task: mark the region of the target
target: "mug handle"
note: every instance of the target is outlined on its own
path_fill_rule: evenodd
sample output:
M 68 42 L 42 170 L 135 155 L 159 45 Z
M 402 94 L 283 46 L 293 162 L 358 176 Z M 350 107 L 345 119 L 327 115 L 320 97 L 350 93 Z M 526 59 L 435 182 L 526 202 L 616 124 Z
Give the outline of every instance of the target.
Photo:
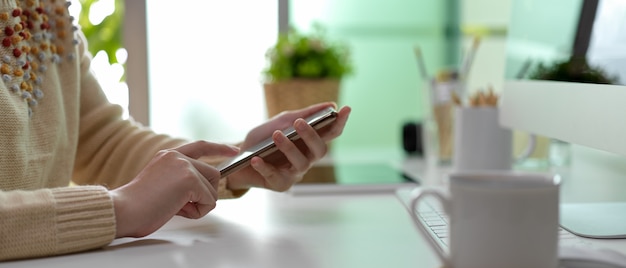
M 445 267 L 451 267 L 451 261 L 448 252 L 435 240 L 434 236 L 430 234 L 423 222 L 419 217 L 417 213 L 417 207 L 420 202 L 424 197 L 428 196 L 432 196 L 436 198 L 442 205 L 444 209 L 445 213 L 448 213 L 449 199 L 442 191 L 436 189 L 422 188 L 417 188 L 412 191 L 410 201 L 410 214 L 412 218 L 415 225 L 422 235 L 434 250 L 443 263 Z
M 537 140 L 536 142 L 537 138 L 535 134 L 530 134 L 529 132 L 529 137 L 528 142 L 523 152 L 518 156 L 514 159 L 514 163 L 518 163 L 527 159 L 534 151 L 536 146 Z

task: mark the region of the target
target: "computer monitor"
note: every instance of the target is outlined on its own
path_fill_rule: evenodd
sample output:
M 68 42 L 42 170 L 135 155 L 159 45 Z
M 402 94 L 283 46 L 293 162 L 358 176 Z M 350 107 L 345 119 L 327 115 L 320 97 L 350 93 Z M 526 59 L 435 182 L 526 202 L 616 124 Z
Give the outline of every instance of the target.
M 626 156 L 626 3 L 622 0 L 584 0 L 527 0 L 525 1 L 512 1 L 512 9 L 507 41 L 506 67 L 502 103 L 501 125 L 615 153 Z M 585 39 L 575 42 L 579 28 L 588 31 L 588 27 L 580 26 L 582 15 L 590 10 L 588 3 L 596 3 L 597 9 L 588 40 L 587 60 L 589 65 L 604 69 L 608 76 L 617 77 L 614 84 L 593 84 L 589 82 L 578 82 L 543 80 L 531 77 L 540 64 L 547 66 L 553 63 L 567 60 L 574 55 L 574 50 L 584 46 Z
M 626 165 L 626 1 L 620 0 L 525 0 L 511 2 L 511 18 L 508 30 L 505 79 L 501 102 L 500 122 L 502 126 L 548 137 L 601 151 L 623 158 Z M 607 213 L 606 206 L 583 210 L 573 210 L 570 206 L 562 207 L 561 224 L 584 236 L 599 237 L 626 237 L 626 202 Z M 579 217 L 570 217 L 577 212 L 586 217 L 596 217 L 596 222 L 587 222 Z M 619 223 L 614 219 L 607 219 L 606 214 L 623 216 Z M 590 230 L 581 227 L 600 223 L 596 229 Z M 594 212 L 603 211 L 604 215 L 587 215 Z M 622 189 L 623 195 L 626 201 L 626 189 Z M 614 229 L 616 223 L 624 227 Z M 626 172 L 622 179 L 626 182 Z M 606 231 L 597 231 L 602 228 Z

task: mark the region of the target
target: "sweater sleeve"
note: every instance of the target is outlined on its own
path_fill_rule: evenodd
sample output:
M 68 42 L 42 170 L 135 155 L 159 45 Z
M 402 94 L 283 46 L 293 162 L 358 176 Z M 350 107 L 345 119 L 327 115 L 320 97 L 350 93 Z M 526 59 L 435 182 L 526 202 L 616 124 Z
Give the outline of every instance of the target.
M 60 146 L 72 152 L 76 149 L 76 154 L 62 154 L 57 151 L 46 152 L 52 157 L 36 159 L 41 161 L 59 158 L 67 159 L 58 162 L 59 166 L 47 169 L 30 162 L 23 162 L 39 171 L 40 176 L 23 178 L 4 171 L 11 163 L 2 166 L 3 179 L 7 179 L 9 184 L 14 180 L 24 183 L 14 187 L 4 187 L 0 192 L 0 260 L 56 255 L 93 249 L 107 245 L 115 238 L 116 223 L 113 202 L 108 190 L 124 184 L 133 179 L 136 175 L 159 150 L 180 145 L 187 141 L 153 133 L 149 128 L 122 118 L 122 110 L 119 106 L 109 103 L 90 69 L 91 55 L 87 52 L 84 36 L 79 34 L 80 42 L 75 46 L 62 48 L 72 50 L 71 57 L 63 57 L 69 62 L 47 69 L 47 84 L 65 94 L 45 94 L 58 97 L 45 100 L 64 101 L 62 109 L 53 110 L 63 114 L 61 127 L 67 127 L 66 137 L 53 137 Z M 241 194 L 228 191 L 224 179 L 218 190 L 220 197 L 235 197 Z M 67 186 L 71 178 L 79 186 Z M 47 127 L 54 128 L 55 121 L 48 121 Z M 14 9 L 16 1 L 8 1 Z M 51 169 L 60 170 L 56 173 L 49 173 Z M 74 133 L 78 133 L 77 143 Z M 42 139 L 51 138 L 42 135 Z
M 70 187 L 25 191 L 17 190 L 5 192 L 0 192 L 0 260 L 4 260 L 55 255 L 85 250 L 103 246 L 111 242 L 115 236 L 114 212 L 111 199 L 106 189 L 99 186 L 83 186 L 81 187 Z
M 135 177 L 139 172 L 156 154 L 160 150 L 176 147 L 187 142 L 183 139 L 178 139 L 155 133 L 150 129 L 130 119 L 122 119 L 123 110 L 120 106 L 112 104 L 108 101 L 90 67 L 91 56 L 86 50 L 86 42 L 83 35 L 79 35 L 83 40 L 78 47 L 80 58 L 80 86 L 81 92 L 80 107 L 79 140 L 73 177 L 73 181 L 79 184 L 95 184 L 104 185 L 111 189 L 124 185 Z M 226 188 L 226 179 L 222 179 L 218 191 L 220 198 L 230 198 L 242 196 L 246 191 L 231 191 Z M 221 158 L 208 156 L 206 162 L 214 165 L 218 163 Z

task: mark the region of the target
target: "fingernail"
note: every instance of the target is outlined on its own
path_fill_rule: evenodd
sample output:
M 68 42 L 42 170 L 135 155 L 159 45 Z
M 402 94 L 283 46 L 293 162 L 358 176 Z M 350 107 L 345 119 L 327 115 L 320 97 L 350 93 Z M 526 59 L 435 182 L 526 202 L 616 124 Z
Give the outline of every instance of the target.
M 304 130 L 306 126 L 307 123 L 306 123 L 304 119 L 300 118 L 295 121 L 295 126 L 296 130 Z
M 227 144 L 233 151 L 238 152 L 240 151 L 240 148 L 236 146 Z
M 259 167 L 259 163 L 260 163 L 256 158 L 258 157 L 253 157 L 250 162 L 253 167 L 255 168 Z
M 284 142 L 286 138 L 282 132 L 280 131 L 275 131 L 273 135 L 275 143 L 278 144 L 280 144 Z

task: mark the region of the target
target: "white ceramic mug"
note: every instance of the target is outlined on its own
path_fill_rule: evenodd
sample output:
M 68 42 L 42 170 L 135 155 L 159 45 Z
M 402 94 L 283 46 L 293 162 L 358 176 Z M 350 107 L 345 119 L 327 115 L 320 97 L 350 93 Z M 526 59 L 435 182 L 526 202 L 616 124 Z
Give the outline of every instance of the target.
M 460 173 L 454 173 L 449 176 L 449 191 L 429 188 L 417 188 L 412 193 L 410 203 L 411 215 L 415 224 L 445 265 L 450 268 L 529 268 L 554 268 L 558 266 L 558 240 L 559 190 L 560 180 L 559 176 L 537 173 L 525 173 L 514 171 L 471 171 Z M 419 204 L 428 196 L 434 197 L 442 206 L 445 213 L 448 217 L 448 236 L 447 247 L 441 245 L 432 236 L 416 211 Z
M 513 158 L 513 135 L 511 130 L 501 127 L 499 123 L 499 109 L 496 107 L 455 107 L 454 134 L 454 150 L 452 163 L 455 171 L 484 170 L 509 170 L 514 162 L 523 160 L 532 154 L 536 144 L 534 135 L 530 135 L 526 150 L 519 156 Z

